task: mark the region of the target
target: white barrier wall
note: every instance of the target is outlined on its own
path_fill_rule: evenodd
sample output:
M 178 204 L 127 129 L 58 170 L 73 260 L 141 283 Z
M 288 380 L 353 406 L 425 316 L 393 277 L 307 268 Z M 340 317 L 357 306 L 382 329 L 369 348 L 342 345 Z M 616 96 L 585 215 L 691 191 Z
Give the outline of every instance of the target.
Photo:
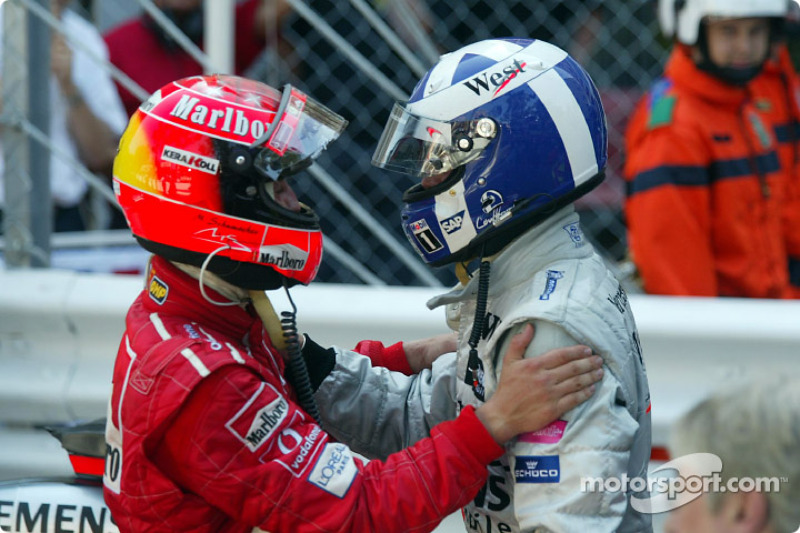
M 88 420 L 104 416 L 113 360 L 123 328 L 125 311 L 142 287 L 141 277 L 51 270 L 0 271 L 0 480 L 26 473 L 53 473 L 52 467 L 68 473 L 69 466 L 56 441 L 41 431 L 31 429 L 32 425 L 75 420 Z M 800 367 L 800 301 L 780 301 L 630 296 L 638 324 L 651 386 L 655 446 L 665 445 L 671 421 L 714 388 L 759 374 L 797 372 Z M 319 343 L 351 347 L 362 338 L 374 338 L 388 343 L 445 332 L 443 310 L 431 311 L 424 305 L 428 298 L 438 293 L 438 289 L 314 284 L 309 287 L 296 287 L 290 291 L 298 309 L 298 325 Z M 282 290 L 270 294 L 278 311 L 289 308 Z

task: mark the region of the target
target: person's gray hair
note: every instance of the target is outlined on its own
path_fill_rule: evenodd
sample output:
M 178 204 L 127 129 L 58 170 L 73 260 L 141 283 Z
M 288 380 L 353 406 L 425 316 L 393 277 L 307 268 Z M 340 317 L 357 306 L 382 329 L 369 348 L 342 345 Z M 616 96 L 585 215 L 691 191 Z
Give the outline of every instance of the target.
M 763 492 L 768 502 L 770 523 L 776 532 L 794 532 L 800 524 L 800 423 L 800 375 L 763 378 L 715 393 L 698 404 L 676 422 L 671 431 L 670 447 L 671 455 L 675 458 L 692 453 L 713 453 L 722 459 L 722 483 L 732 478 L 776 478 L 779 482 L 769 484 Z M 711 492 L 708 496 L 712 511 L 718 510 L 725 494 Z

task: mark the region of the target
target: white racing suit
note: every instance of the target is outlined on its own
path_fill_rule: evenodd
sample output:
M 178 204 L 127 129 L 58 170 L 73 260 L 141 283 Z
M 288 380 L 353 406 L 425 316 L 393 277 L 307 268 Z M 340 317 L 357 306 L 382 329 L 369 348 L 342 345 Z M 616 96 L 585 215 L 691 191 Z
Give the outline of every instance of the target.
M 338 352 L 336 366 L 317 392 L 325 428 L 368 457 L 382 457 L 426 435 L 434 424 L 453 417 L 462 406 L 483 404 L 475 392 L 488 398 L 496 388 L 503 354 L 512 335 L 528 322 L 536 324 L 536 334 L 525 355 L 532 358 L 557 347 L 584 343 L 604 358 L 605 374 L 593 397 L 541 431 L 520 435 L 506 445 L 507 454 L 490 466 L 487 485 L 463 511 L 466 530 L 487 533 L 518 532 L 651 532 L 651 516 L 633 511 L 629 502 L 631 495 L 646 499 L 646 492 L 605 490 L 605 480 L 646 479 L 651 443 L 649 391 L 637 331 L 625 292 L 583 236 L 573 209 L 568 207 L 513 241 L 492 262 L 486 325 L 478 349 L 484 370 L 474 377 L 467 369 L 470 336 L 475 309 L 478 280 L 476 276 L 465 286 L 433 299 L 428 306 L 448 305 L 448 320 L 459 333 L 459 346 L 454 366 L 452 354 L 439 357 L 432 370 L 411 378 L 370 366 L 369 360 L 351 352 Z M 354 392 L 351 401 L 340 392 L 356 385 L 370 391 L 368 403 Z

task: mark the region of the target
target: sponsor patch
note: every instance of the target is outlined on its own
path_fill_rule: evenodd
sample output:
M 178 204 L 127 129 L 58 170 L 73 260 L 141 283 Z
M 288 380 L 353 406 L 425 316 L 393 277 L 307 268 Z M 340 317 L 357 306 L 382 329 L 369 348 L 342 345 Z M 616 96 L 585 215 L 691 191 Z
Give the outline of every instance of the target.
M 766 149 L 772 147 L 772 139 L 764 123 L 756 112 L 750 112 L 746 114 L 752 126 L 753 130 L 756 134 L 763 148 Z
M 558 280 L 564 278 L 564 272 L 562 271 L 549 270 L 546 272 L 547 276 L 545 291 L 544 289 L 543 293 L 539 297 L 540 300 L 549 300 L 550 296 L 556 289 Z
M 155 301 L 158 305 L 163 305 L 167 298 L 169 290 L 168 285 L 158 278 L 157 276 L 153 275 L 148 288 L 148 293 L 151 299 Z
M 308 257 L 308 253 L 296 247 L 289 244 L 275 246 L 262 246 L 259 250 L 259 262 L 263 264 L 275 265 L 278 269 L 285 270 L 300 271 L 304 269 L 307 263 Z
M 620 284 L 615 294 L 607 296 L 607 300 L 615 306 L 619 312 L 624 314 L 627 308 L 628 304 L 628 298 L 626 293 Z
M 563 226 L 563 228 L 567 233 L 574 244 L 578 247 L 582 246 L 585 242 L 583 236 L 583 234 L 580 228 L 579 223 L 574 223 Z
M 479 96 L 484 91 L 491 91 L 493 97 L 498 95 L 519 74 L 525 72 L 525 68 L 527 63 L 515 58 L 512 62 L 493 72 L 487 71 L 463 83 L 463 85 Z
M 502 195 L 498 192 L 493 190 L 488 190 L 482 194 L 481 199 L 481 208 L 484 214 L 489 214 L 504 203 Z
M 432 253 L 443 248 L 443 246 L 430 228 L 425 220 L 422 219 L 410 224 L 411 231 L 415 238 L 419 247 L 426 253 Z
M 483 362 L 477 357 L 470 357 L 465 375 L 464 382 L 471 387 L 475 396 L 481 401 L 485 401 L 485 372 Z
M 550 444 L 559 442 L 563 437 L 567 425 L 567 421 L 561 420 L 557 420 L 547 426 L 537 431 L 526 433 L 519 435 L 518 442 Z
M 216 175 L 219 169 L 219 160 L 207 157 L 166 145 L 165 144 L 161 156 L 162 160 L 168 161 L 185 167 L 201 171 L 209 174 Z
M 253 453 L 274 435 L 277 429 L 282 426 L 287 417 L 290 407 L 288 401 L 271 386 L 267 384 L 262 385 L 239 412 L 226 423 L 226 427 Z
M 446 219 L 442 220 L 440 224 L 444 230 L 447 234 L 451 234 L 460 229 L 461 229 L 464 219 L 464 215 L 465 211 L 463 210 L 454 215 Z
M 560 482 L 560 468 L 559 455 L 553 456 L 515 456 L 514 478 L 517 483 L 556 483 Z
M 357 467 L 349 449 L 341 443 L 328 443 L 317 460 L 308 478 L 310 483 L 340 498 L 344 498 L 351 486 L 357 473 Z

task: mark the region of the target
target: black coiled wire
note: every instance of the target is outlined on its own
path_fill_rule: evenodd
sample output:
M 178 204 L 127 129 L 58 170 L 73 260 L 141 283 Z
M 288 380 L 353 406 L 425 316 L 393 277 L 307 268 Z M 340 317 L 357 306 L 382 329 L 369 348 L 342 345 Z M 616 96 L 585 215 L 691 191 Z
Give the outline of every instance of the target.
M 484 329 L 486 318 L 486 309 L 488 296 L 491 263 L 485 260 L 480 263 L 479 276 L 479 281 L 477 298 L 475 315 L 473 321 L 473 326 L 468 343 L 472 350 L 476 350 L 476 348 Z
M 473 390 L 480 399 L 483 400 L 483 392 L 479 390 L 478 381 L 478 373 L 482 366 L 477 350 L 477 346 L 484 330 L 486 321 L 486 310 L 488 297 L 491 263 L 483 259 L 480 264 L 478 290 L 476 307 L 471 334 L 468 343 L 470 347 L 468 362 L 468 368 L 472 374 L 473 380 Z
M 288 288 L 284 285 L 285 292 L 292 307 L 292 311 L 281 311 L 281 324 L 288 354 L 287 363 L 287 378 L 297 394 L 300 406 L 319 424 L 321 424 L 319 411 L 315 401 L 308 371 L 304 358 L 302 357 L 296 319 L 297 309 L 289 293 Z

